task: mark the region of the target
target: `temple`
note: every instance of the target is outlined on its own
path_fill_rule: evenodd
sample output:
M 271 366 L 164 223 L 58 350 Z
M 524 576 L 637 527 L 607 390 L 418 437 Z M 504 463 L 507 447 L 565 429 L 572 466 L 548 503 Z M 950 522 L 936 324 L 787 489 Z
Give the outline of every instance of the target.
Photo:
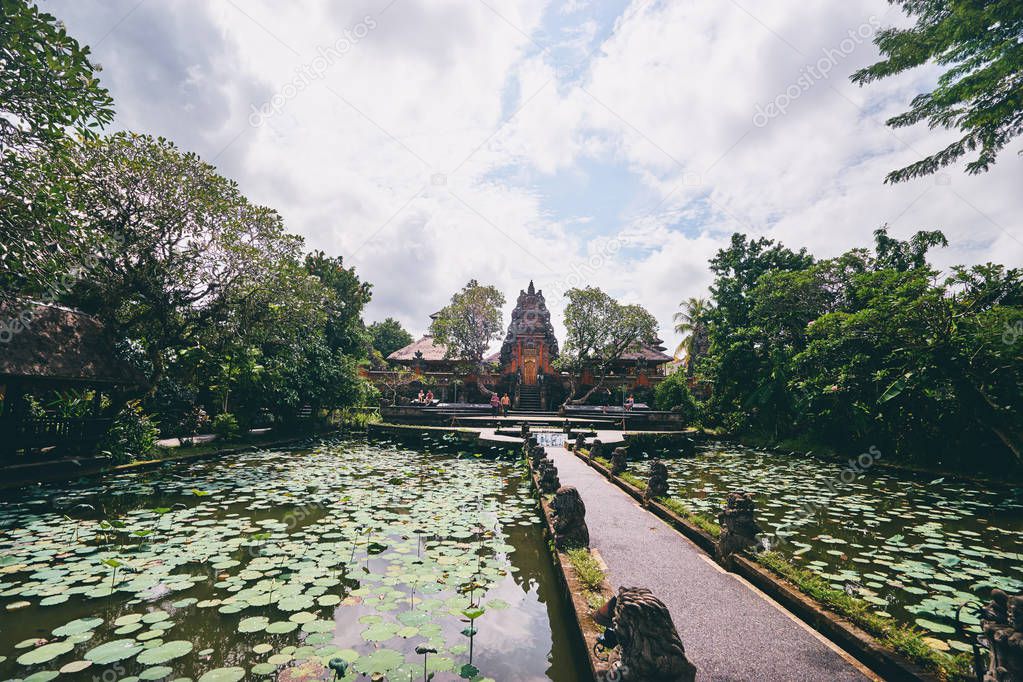
M 509 393 L 517 410 L 545 410 L 563 401 L 569 388 L 568 375 L 555 370 L 553 363 L 559 356 L 559 346 L 543 293 L 530 280 L 528 288 L 519 292 L 506 335 L 499 350 L 486 358 L 487 371 L 480 379 L 485 386 L 502 394 Z M 387 359 L 390 364 L 414 370 L 418 377 L 411 388 L 429 387 L 442 400 L 459 401 L 458 387 L 462 386 L 461 401 L 484 401 L 485 396 L 474 394 L 475 374 L 456 358 L 447 357 L 447 348 L 428 335 L 390 354 Z M 634 393 L 639 401 L 663 377 L 671 358 L 659 338 L 648 344 L 641 344 L 625 353 L 613 366 L 602 391 L 593 397 L 594 404 L 614 404 L 620 402 L 626 392 Z M 580 378 L 581 386 L 593 385 L 595 379 L 592 372 L 585 370 Z

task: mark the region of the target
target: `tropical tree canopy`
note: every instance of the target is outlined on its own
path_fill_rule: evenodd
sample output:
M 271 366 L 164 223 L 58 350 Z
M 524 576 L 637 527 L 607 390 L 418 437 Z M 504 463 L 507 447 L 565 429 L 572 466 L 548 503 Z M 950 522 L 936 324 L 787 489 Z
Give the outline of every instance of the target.
M 643 343 L 652 342 L 656 337 L 658 325 L 655 318 L 642 306 L 634 304 L 621 304 L 597 287 L 571 288 L 564 294 L 568 299 L 564 315 L 566 330 L 566 343 L 555 365 L 575 375 L 587 368 L 591 369 L 598 378 L 597 383 L 580 398 L 573 397 L 576 390 L 573 384 L 568 399 L 568 403 L 584 403 L 592 393 L 602 386 L 613 363 L 621 358 L 625 352 Z
M 902 128 L 926 121 L 930 127 L 960 131 L 961 136 L 939 151 L 887 175 L 886 182 L 894 183 L 933 173 L 970 153 L 976 153 L 966 166 L 967 173 L 976 174 L 989 170 L 1004 147 L 1023 131 L 1023 14 L 1019 0 L 889 0 L 916 22 L 909 28 L 887 28 L 879 32 L 874 41 L 884 56 L 883 60 L 853 73 L 852 80 L 862 85 L 929 63 L 946 67 L 933 91 L 920 94 L 913 99 L 909 110 L 887 120 L 892 128 Z
M 389 317 L 384 320 L 372 323 L 368 328 L 372 346 L 383 358 L 387 358 L 391 353 L 412 343 L 413 337 L 401 324 L 398 320 Z
M 506 299 L 497 288 L 491 285 L 482 285 L 474 279 L 451 297 L 451 302 L 435 315 L 430 328 L 437 342 L 447 347 L 446 356 L 468 362 L 475 370 L 481 368 L 484 355 L 492 342 L 500 338 L 503 331 L 501 311 Z

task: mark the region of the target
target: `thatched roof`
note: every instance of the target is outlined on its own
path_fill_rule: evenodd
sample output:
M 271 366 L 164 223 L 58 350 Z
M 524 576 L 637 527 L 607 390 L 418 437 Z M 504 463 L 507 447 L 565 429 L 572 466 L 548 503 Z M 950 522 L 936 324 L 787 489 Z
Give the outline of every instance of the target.
M 653 345 L 642 344 L 637 348 L 626 350 L 620 358 L 623 361 L 634 361 L 641 358 L 653 364 L 658 364 L 671 361 L 673 358 L 662 351 L 664 350 L 656 341 Z
M 130 386 L 143 386 L 146 380 L 139 372 L 118 358 L 114 346 L 114 340 L 98 319 L 74 309 L 19 299 L 0 299 L 0 379 L 19 378 L 86 384 L 110 384 Z
M 445 358 L 446 350 L 446 346 L 435 342 L 432 336 L 428 334 L 413 343 L 391 353 L 386 359 L 397 362 L 414 362 L 417 358 L 417 353 L 422 353 L 422 360 L 426 362 L 437 362 L 450 361 L 450 358 Z

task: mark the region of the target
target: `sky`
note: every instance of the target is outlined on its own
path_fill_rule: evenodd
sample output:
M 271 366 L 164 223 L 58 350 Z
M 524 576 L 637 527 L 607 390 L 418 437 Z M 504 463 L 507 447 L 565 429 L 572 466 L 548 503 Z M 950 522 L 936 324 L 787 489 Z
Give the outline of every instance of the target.
M 945 146 L 954 135 L 923 126 L 893 131 L 883 123 L 932 86 L 940 72 L 930 65 L 860 88 L 848 76 L 879 57 L 872 37 L 881 28 L 910 22 L 885 0 L 559 0 L 344 0 L 174 0 L 40 0 L 80 42 L 90 45 L 117 110 L 114 128 L 164 136 L 213 164 L 254 202 L 274 207 L 309 247 L 340 256 L 374 287 L 366 322 L 394 316 L 416 335 L 426 332 L 430 315 L 471 279 L 497 286 L 508 298 L 504 319 L 531 278 L 544 291 L 561 339 L 564 291 L 575 286 L 597 285 L 623 302 L 642 304 L 655 315 L 670 349 L 678 343 L 671 317 L 685 297 L 706 295 L 711 278 L 706 262 L 738 232 L 771 238 L 826 258 L 872 242 L 872 231 L 885 224 L 901 239 L 921 229 L 941 229 L 951 243 L 931 258 L 939 268 L 990 261 L 1023 266 L 1023 161 L 1018 140 L 1002 153 L 992 172 L 967 176 L 960 165 L 908 183 L 884 185 L 884 175 Z

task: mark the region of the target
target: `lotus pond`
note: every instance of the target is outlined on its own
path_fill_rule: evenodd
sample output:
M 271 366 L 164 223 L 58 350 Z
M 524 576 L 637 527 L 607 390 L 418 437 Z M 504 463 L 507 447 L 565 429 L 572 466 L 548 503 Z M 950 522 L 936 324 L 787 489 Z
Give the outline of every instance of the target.
M 187 679 L 218 682 L 248 679 L 326 680 L 343 671 L 343 679 L 433 680 L 587 680 L 584 654 L 579 651 L 552 565 L 538 508 L 522 469 L 517 462 L 408 449 L 391 444 L 344 441 L 295 452 L 261 451 L 203 463 L 167 464 L 158 469 L 54 486 L 35 486 L 6 493 L 0 515 L 0 678 L 40 681 L 53 679 L 138 680 Z
M 698 446 L 695 457 L 664 460 L 669 470 L 670 495 L 684 500 L 692 510 L 714 517 L 728 491 L 747 490 L 757 494 L 757 519 L 765 535 L 764 544 L 787 555 L 795 563 L 815 571 L 837 588 L 859 596 L 901 622 L 920 627 L 938 649 L 969 649 L 954 633 L 955 611 L 967 600 L 987 599 L 992 586 L 1015 592 L 1023 591 L 1023 490 L 915 476 L 872 466 L 855 473 L 849 466 L 807 457 L 780 455 L 734 445 L 714 442 Z M 638 476 L 647 477 L 647 463 L 639 462 L 632 467 Z M 964 611 L 964 622 L 978 622 Z

